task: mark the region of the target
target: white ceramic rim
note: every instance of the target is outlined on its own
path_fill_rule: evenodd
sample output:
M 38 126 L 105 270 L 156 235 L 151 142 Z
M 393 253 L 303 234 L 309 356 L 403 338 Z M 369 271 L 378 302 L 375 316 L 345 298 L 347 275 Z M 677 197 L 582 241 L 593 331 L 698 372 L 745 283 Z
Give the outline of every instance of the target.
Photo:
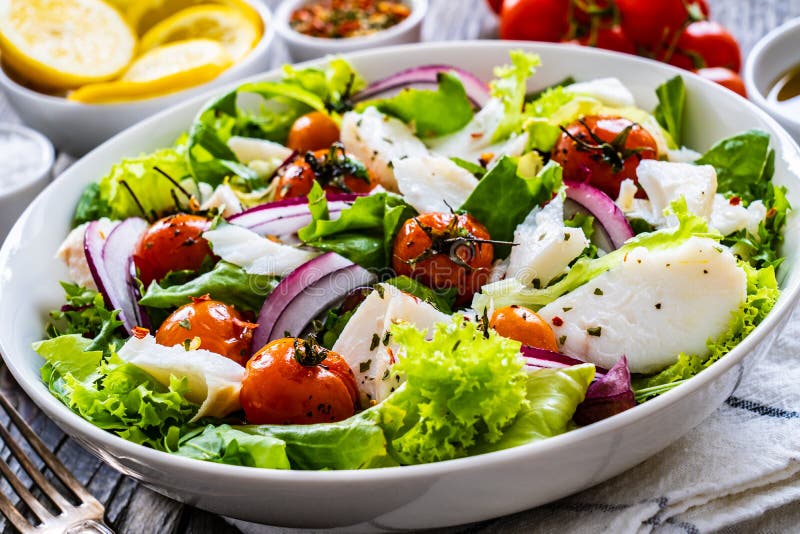
M 76 108 L 80 107 L 112 109 L 122 107 L 134 108 L 138 106 L 148 107 L 162 99 L 167 99 L 186 91 L 197 90 L 215 82 L 222 76 L 235 78 L 236 73 L 257 59 L 271 43 L 274 39 L 276 33 L 274 25 L 272 12 L 262 0 L 243 0 L 259 13 L 263 27 L 263 33 L 257 45 L 241 60 L 221 73 L 218 77 L 202 84 L 193 86 L 163 95 L 147 98 L 122 102 L 90 104 L 69 100 L 64 97 L 51 95 L 33 90 L 20 84 L 13 79 L 0 66 L 0 86 L 30 99 L 39 100 L 45 105 L 55 105 L 67 108 Z
M 744 69 L 744 80 L 748 96 L 761 108 L 768 109 L 773 113 L 800 130 L 800 119 L 789 113 L 783 108 L 767 100 L 765 96 L 759 89 L 755 77 L 755 71 L 758 64 L 762 59 L 768 47 L 778 38 L 788 33 L 795 32 L 800 32 L 800 17 L 793 19 L 774 29 L 758 41 L 747 57 Z M 778 81 L 777 77 L 770 81 L 770 85 Z M 797 53 L 790 50 L 788 54 Z
M 49 139 L 39 132 L 21 124 L 7 123 L 0 123 L 0 133 L 5 132 L 16 134 L 32 140 L 38 145 L 41 157 L 39 166 L 32 170 L 27 179 L 16 183 L 10 188 L 4 189 L 0 189 L 0 201 L 12 196 L 47 177 L 54 165 L 55 159 L 55 153 L 54 148 Z
M 136 444 L 96 427 L 70 410 L 44 388 L 36 387 L 21 378 L 25 376 L 12 358 L 4 357 L 7 366 L 22 388 L 37 405 L 58 414 L 58 422 L 76 428 L 101 449 L 121 451 L 127 457 L 145 462 L 154 470 L 162 466 L 186 470 L 208 477 L 235 477 L 243 482 L 271 480 L 277 482 L 324 483 L 369 483 L 373 481 L 402 481 L 440 475 L 478 463 L 485 467 L 529 459 L 537 453 L 618 431 L 668 407 L 681 396 L 688 395 L 713 382 L 736 365 L 760 343 L 767 334 L 777 327 L 791 310 L 800 292 L 800 276 L 792 284 L 784 287 L 776 305 L 762 323 L 741 343 L 729 353 L 693 378 L 646 403 L 602 421 L 557 436 L 507 449 L 475 456 L 427 464 L 358 470 L 307 471 L 258 468 L 212 463 L 169 454 Z M 408 44 L 363 51 L 349 54 L 350 59 L 414 49 L 466 48 L 476 45 L 510 50 L 517 46 L 544 50 L 562 46 L 557 44 L 505 41 L 452 41 Z M 773 142 L 789 149 L 783 155 L 787 166 L 800 169 L 800 147 L 776 121 L 752 103 L 742 98 L 741 105 L 748 107 L 775 131 Z M 280 68 L 206 92 L 179 105 L 201 105 L 206 101 L 246 83 L 279 73 Z M 9 234 L 6 244 L 23 240 L 21 221 L 39 204 L 41 196 L 28 207 Z M 629 61 L 646 65 L 653 60 L 591 48 L 583 48 L 583 53 L 599 57 L 610 54 L 623 56 Z M 715 91 L 724 89 L 687 71 L 658 63 L 673 74 L 691 77 L 698 83 Z M 171 107 L 139 123 L 131 128 L 145 129 L 154 127 L 170 112 Z M 298 67 L 317 66 L 325 62 L 325 58 L 299 63 Z M 0 250 L 0 264 L 4 263 L 11 247 L 3 246 Z M 8 354 L 0 338 L 0 353 Z M 110 140 L 94 150 L 101 150 Z M 127 134 L 125 130 L 113 138 Z
M 279 36 L 295 44 L 318 48 L 328 48 L 330 52 L 337 52 L 348 51 L 369 46 L 378 46 L 383 42 L 413 29 L 416 25 L 421 23 L 428 10 L 428 0 L 404 0 L 412 9 L 411 14 L 405 20 L 394 26 L 370 35 L 348 38 L 335 39 L 309 36 L 296 31 L 290 27 L 289 20 L 292 12 L 302 4 L 310 4 L 314 0 L 283 0 L 275 13 L 275 23 Z

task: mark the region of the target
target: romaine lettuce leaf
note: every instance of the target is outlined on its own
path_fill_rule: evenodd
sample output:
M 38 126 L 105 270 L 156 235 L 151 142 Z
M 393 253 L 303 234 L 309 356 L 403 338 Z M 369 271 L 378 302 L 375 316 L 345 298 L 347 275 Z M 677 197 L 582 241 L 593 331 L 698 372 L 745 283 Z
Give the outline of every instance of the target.
M 188 200 L 173 182 L 155 169 L 160 169 L 176 182 L 180 183 L 190 176 L 189 170 L 184 161 L 184 155 L 174 149 L 162 149 L 153 153 L 124 159 L 113 166 L 108 174 L 101 179 L 99 183 L 88 186 L 78 203 L 73 222 L 77 225 L 104 216 L 114 219 L 121 219 L 137 216 L 152 220 L 186 208 Z
M 710 350 L 710 356 L 703 358 L 695 355 L 681 354 L 675 364 L 654 375 L 637 377 L 632 381 L 638 403 L 664 392 L 692 377 L 718 360 L 729 352 L 760 324 L 775 304 L 780 294 L 773 266 L 757 269 L 744 262 L 739 263 L 747 274 L 747 298 L 739 309 L 733 313 L 727 332 L 717 339 L 709 340 L 707 345 Z
M 163 283 L 154 282 L 148 287 L 146 292 L 140 301 L 141 305 L 151 308 L 168 309 L 175 308 L 191 302 L 191 298 L 208 294 L 214 299 L 228 303 L 243 311 L 259 311 L 266 297 L 275 287 L 279 281 L 276 277 L 261 275 L 252 275 L 247 273 L 240 267 L 224 261 L 219 261 L 213 269 L 181 284 L 168 286 Z
M 173 451 L 177 455 L 195 459 L 231 465 L 278 469 L 287 469 L 291 468 L 286 452 L 286 444 L 281 440 L 271 436 L 249 434 L 226 424 L 222 425 L 209 425 L 181 436 L 177 450 Z
M 403 90 L 394 96 L 382 99 L 370 100 L 358 105 L 359 110 L 373 105 L 384 114 L 395 117 L 412 125 L 418 137 L 423 138 L 441 136 L 458 131 L 469 123 L 473 116 L 473 108 L 462 83 L 456 74 L 441 71 L 437 76 L 438 90 L 427 90 L 411 88 Z
M 662 84 L 656 88 L 656 92 L 659 102 L 653 113 L 660 126 L 669 133 L 676 145 L 680 146 L 682 142 L 682 134 L 686 96 L 685 86 L 681 76 L 676 76 Z
M 385 268 L 390 264 L 393 239 L 399 228 L 405 221 L 416 215 L 415 210 L 405 203 L 400 196 L 387 193 L 381 193 L 360 197 L 348 208 L 342 211 L 338 219 L 330 221 L 327 209 L 327 200 L 321 187 L 316 182 L 308 196 L 310 209 L 313 219 L 309 225 L 299 230 L 298 235 L 303 242 L 312 247 L 322 250 L 335 252 L 366 268 Z
M 500 450 L 551 437 L 564 433 L 569 429 L 570 422 L 577 408 L 584 399 L 587 390 L 595 375 L 595 367 L 591 363 L 558 369 L 542 369 L 529 372 L 526 384 L 527 405 L 504 431 L 500 440 L 491 444 L 480 439 L 476 446 L 470 450 L 470 455 Z
M 500 100 L 504 107 L 505 115 L 492 136 L 492 142 L 498 142 L 507 138 L 522 127 L 523 119 L 523 111 L 527 89 L 527 81 L 536 71 L 541 62 L 538 55 L 524 52 L 520 50 L 511 50 L 510 54 L 511 64 L 495 67 L 494 72 L 495 78 L 490 84 L 491 96 Z
M 515 229 L 536 206 L 548 201 L 561 186 L 562 167 L 551 161 L 534 176 L 520 176 L 517 158 L 504 156 L 489 170 L 459 209 L 466 211 L 472 215 L 487 228 L 493 240 L 512 241 Z M 498 247 L 495 257 L 502 257 L 508 253 L 508 247 Z

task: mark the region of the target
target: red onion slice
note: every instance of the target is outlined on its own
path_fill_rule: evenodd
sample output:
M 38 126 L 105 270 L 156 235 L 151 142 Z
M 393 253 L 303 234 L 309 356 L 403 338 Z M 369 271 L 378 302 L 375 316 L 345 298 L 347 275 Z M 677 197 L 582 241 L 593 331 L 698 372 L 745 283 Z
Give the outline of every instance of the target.
M 611 198 L 603 192 L 588 184 L 579 182 L 565 181 L 567 198 L 577 203 L 589 212 L 599 223 L 605 231 L 614 250 L 621 247 L 625 241 L 633 237 L 634 233 L 627 219 L 621 210 Z
M 272 340 L 283 336 L 287 331 L 293 336 L 299 335 L 313 319 L 326 309 L 358 287 L 372 283 L 375 279 L 375 275 L 337 254 L 329 252 L 310 260 L 296 269 L 281 281 L 265 300 L 257 321 L 259 325 L 254 332 L 253 347 L 255 352 Z
M 441 72 L 455 72 L 463 83 L 467 96 L 474 105 L 479 108 L 483 107 L 490 97 L 489 86 L 470 72 L 450 65 L 427 65 L 412 68 L 401 71 L 381 80 L 374 82 L 355 96 L 354 101 L 362 101 L 384 96 L 391 92 L 404 88 L 418 85 L 431 87 L 437 85 L 437 75 Z
M 136 301 L 134 283 L 131 274 L 132 253 L 139 239 L 149 225 L 143 218 L 130 218 L 118 224 L 104 240 L 98 220 L 87 225 L 84 242 L 84 248 L 91 272 L 99 291 L 103 294 L 107 306 L 111 309 L 120 310 L 119 317 L 128 332 L 140 322 L 139 309 Z
M 232 216 L 228 218 L 228 222 L 247 228 L 262 235 L 287 235 L 295 233 L 301 228 L 308 225 L 312 219 L 308 206 L 307 198 L 303 197 L 291 198 L 258 206 Z M 328 208 L 332 220 L 337 218 L 339 213 L 345 209 L 349 208 L 358 197 L 364 195 L 348 194 L 327 194 Z
M 540 348 L 522 345 L 521 352 L 527 366 L 533 368 L 563 368 L 588 363 L 572 357 L 559 353 Z M 600 367 L 596 366 L 596 370 L 595 379 L 605 376 L 608 371 Z
M 631 376 L 626 357 L 623 355 L 613 367 L 601 378 L 593 382 L 588 388 L 585 399 L 578 407 L 573 418 L 577 424 L 584 426 L 612 416 L 636 406 L 635 396 L 631 384 Z

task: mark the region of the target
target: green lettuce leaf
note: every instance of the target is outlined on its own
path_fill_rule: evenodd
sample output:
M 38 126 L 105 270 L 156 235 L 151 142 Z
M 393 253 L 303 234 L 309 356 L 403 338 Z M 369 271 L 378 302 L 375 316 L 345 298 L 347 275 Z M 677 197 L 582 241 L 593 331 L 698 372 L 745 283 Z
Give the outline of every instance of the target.
M 519 174 L 518 159 L 504 156 L 489 170 L 460 208 L 470 213 L 487 228 L 493 240 L 512 241 L 515 229 L 536 206 L 549 200 L 561 186 L 562 167 L 553 161 L 549 162 L 534 176 L 523 176 Z M 502 257 L 508 253 L 508 247 L 497 247 L 496 257 Z
M 119 328 L 123 323 L 117 318 L 118 312 L 108 310 L 105 305 L 103 296 L 97 291 L 81 287 L 77 285 L 65 282 L 60 283 L 65 292 L 66 304 L 59 309 L 50 312 L 50 320 L 45 328 L 49 339 L 70 334 L 79 334 L 83 337 L 91 340 L 88 350 L 96 350 L 107 351 L 111 344 L 120 344 Z
M 601 257 L 593 259 L 586 257 L 581 257 L 564 277 L 557 282 L 543 289 L 528 288 L 512 278 L 484 286 L 481 294 L 476 295 L 472 306 L 478 310 L 483 310 L 492 304 L 495 308 L 513 304 L 526 306 L 538 309 L 591 280 L 597 276 L 620 264 L 628 253 L 635 248 L 644 247 L 650 250 L 668 249 L 676 246 L 693 236 L 706 237 L 718 240 L 723 237 L 717 233 L 710 232 L 706 220 L 689 212 L 685 200 L 681 199 L 672 203 L 671 208 L 679 222 L 678 226 L 663 229 L 655 232 L 639 234 L 627 242 L 620 248 Z
M 360 197 L 348 208 L 342 211 L 339 218 L 335 220 L 329 220 L 325 193 L 316 181 L 308 197 L 313 222 L 298 231 L 299 238 L 309 246 L 322 250 L 335 252 L 366 268 L 383 269 L 390 264 L 393 239 L 402 224 L 417 213 L 397 195 L 382 193 Z
M 192 432 L 187 433 L 181 436 L 177 450 L 173 451 L 177 455 L 195 459 L 231 465 L 278 469 L 287 469 L 291 468 L 289 460 L 286 454 L 286 444 L 279 439 L 269 436 L 249 434 L 225 424 L 223 425 L 210 425 Z
M 448 314 L 452 313 L 457 295 L 457 288 L 438 290 L 430 288 L 407 276 L 403 275 L 388 279 L 381 283 L 392 285 L 405 292 L 431 304 L 440 311 Z
M 655 109 L 653 114 L 658 122 L 670 135 L 673 141 L 679 146 L 682 144 L 682 134 L 686 97 L 686 91 L 682 76 L 676 76 L 662 84 L 656 88 L 656 92 L 659 102 Z
M 451 323 L 436 325 L 431 341 L 426 340 L 426 333 L 406 324 L 394 325 L 391 330 L 393 339 L 405 348 L 405 356 L 396 363 L 392 371 L 406 377 L 406 383 L 380 405 L 382 422 L 390 437 L 393 454 L 403 464 L 425 463 L 467 456 L 479 438 L 488 443 L 497 443 L 503 435 L 504 430 L 528 404 L 526 397 L 527 373 L 518 354 L 520 344 L 489 331 L 487 335 L 477 324 L 458 316 Z
M 746 203 L 766 197 L 768 185 L 774 170 L 774 153 L 769 147 L 770 139 L 768 134 L 760 130 L 753 129 L 718 142 L 695 163 L 702 165 L 707 164 L 711 165 L 716 169 L 718 184 L 717 191 L 722 194 L 739 196 Z
M 473 116 L 473 108 L 462 83 L 456 74 L 441 71 L 437 76 L 438 86 L 437 90 L 429 90 L 409 88 L 403 90 L 396 95 L 388 98 L 367 101 L 358 105 L 359 110 L 373 106 L 383 113 L 397 118 L 412 125 L 417 136 L 422 138 L 442 136 L 459 130 L 468 124 Z
M 102 350 L 91 350 L 92 341 L 77 334 L 69 334 L 33 344 L 33 349 L 44 358 L 46 363 L 41 370 L 42 379 L 53 395 L 88 422 L 130 441 L 164 451 L 166 437 L 177 432 L 184 427 L 197 411 L 198 406 L 186 400 L 187 381 L 173 378 L 169 387 L 164 387 L 139 368 L 123 361 L 114 354 L 105 359 Z
M 520 50 L 511 50 L 510 55 L 511 64 L 495 67 L 494 72 L 495 79 L 490 83 L 491 96 L 498 99 L 502 102 L 505 112 L 503 118 L 492 136 L 492 142 L 499 142 L 521 129 L 523 121 L 523 111 L 527 90 L 527 81 L 536 71 L 541 62 L 538 55 L 524 52 Z
M 191 302 L 191 298 L 209 294 L 213 299 L 228 303 L 243 311 L 259 311 L 267 295 L 277 286 L 279 279 L 271 276 L 248 274 L 240 267 L 224 261 L 219 261 L 212 270 L 184 283 L 170 286 L 154 282 L 148 287 L 146 292 L 140 301 L 141 305 L 151 308 L 168 309 L 175 308 Z
M 531 148 L 545 152 L 551 152 L 561 134 L 560 125 L 565 125 L 585 115 L 594 114 L 601 106 L 600 102 L 589 97 L 576 95 L 566 91 L 561 87 L 545 90 L 537 99 L 525 105 L 523 126 L 529 135 Z
M 745 301 L 737 311 L 733 312 L 727 331 L 717 339 L 709 340 L 707 345 L 711 353 L 706 357 L 681 353 L 675 364 L 652 376 L 640 376 L 633 379 L 632 384 L 638 401 L 640 402 L 664 392 L 692 377 L 718 360 L 736 346 L 760 324 L 775 304 L 780 294 L 773 266 L 757 269 L 744 262 L 739 263 L 747 274 L 747 296 Z
M 596 368 L 591 364 L 584 364 L 561 369 L 543 369 L 530 372 L 526 383 L 528 404 L 504 431 L 501 439 L 494 443 L 479 442 L 469 453 L 475 454 L 504 449 L 547 438 L 567 432 L 573 415 L 585 396 L 588 388 L 594 378 Z
M 178 183 L 182 182 L 185 189 L 194 189 L 185 179 L 191 176 L 184 160 L 184 155 L 174 149 L 162 149 L 153 153 L 125 159 L 113 166 L 108 174 L 101 179 L 99 183 L 88 186 L 78 203 L 74 216 L 74 224 L 80 224 L 104 216 L 114 219 L 121 219 L 137 216 L 153 220 L 185 208 L 188 200 L 178 187 L 156 169 L 160 169 Z

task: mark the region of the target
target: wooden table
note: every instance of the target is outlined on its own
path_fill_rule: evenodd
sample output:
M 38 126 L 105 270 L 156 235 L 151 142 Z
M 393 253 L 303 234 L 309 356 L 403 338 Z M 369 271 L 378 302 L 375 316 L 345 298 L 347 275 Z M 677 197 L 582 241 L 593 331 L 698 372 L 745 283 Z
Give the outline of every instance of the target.
M 148 489 L 129 478 L 120 474 L 85 451 L 75 442 L 67 437 L 22 394 L 3 368 L 0 384 L 46 443 L 106 507 L 109 522 L 118 532 L 139 534 L 200 533 L 226 534 L 240 532 L 217 516 L 171 500 Z M 745 55 L 762 35 L 791 18 L 800 16 L 800 0 L 709 0 L 713 18 L 729 28 L 737 36 Z M 496 21 L 482 0 L 431 0 L 431 8 L 423 29 L 423 39 L 432 41 L 483 38 L 493 38 L 496 34 Z M 509 532 L 531 531 L 533 524 L 527 528 L 517 515 L 512 519 L 499 519 L 452 531 L 459 532 L 492 532 L 502 529 Z M 288 57 L 282 43 L 278 42 L 274 46 L 273 66 L 278 66 L 287 61 Z M 0 121 L 17 121 L 4 98 L 0 94 Z M 769 513 L 778 514 L 793 514 L 800 519 L 800 503 L 795 503 Z M 56 168 L 62 170 L 71 163 L 71 158 L 61 155 Z M 756 524 L 745 524 L 736 528 L 735 532 L 752 532 Z M 14 532 L 1 519 L 0 526 L 6 532 Z M 10 453 L 4 448 L 0 453 L 7 459 Z M 271 5 L 277 4 L 277 0 L 266 0 Z M 4 413 L 0 422 L 6 422 Z

